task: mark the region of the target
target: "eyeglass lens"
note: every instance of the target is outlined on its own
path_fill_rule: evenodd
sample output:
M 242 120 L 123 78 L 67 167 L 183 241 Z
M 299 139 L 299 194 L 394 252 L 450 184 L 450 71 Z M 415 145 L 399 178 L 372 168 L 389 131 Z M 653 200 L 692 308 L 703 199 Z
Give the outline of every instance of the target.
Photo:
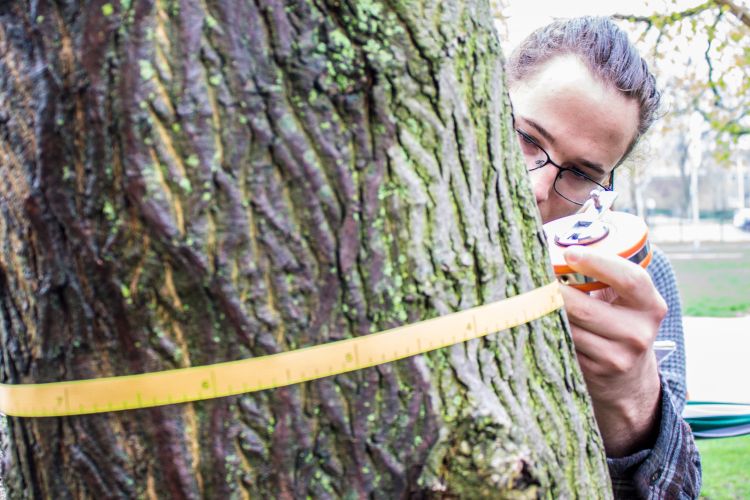
M 522 132 L 517 131 L 518 139 L 527 167 L 529 171 L 535 170 L 550 164 L 553 168 L 557 168 L 558 172 L 554 184 L 554 188 L 559 195 L 576 204 L 583 204 L 589 198 L 591 191 L 597 187 L 604 187 L 593 180 L 588 178 L 583 174 L 571 169 L 559 167 L 552 162 L 549 156 L 545 151 Z

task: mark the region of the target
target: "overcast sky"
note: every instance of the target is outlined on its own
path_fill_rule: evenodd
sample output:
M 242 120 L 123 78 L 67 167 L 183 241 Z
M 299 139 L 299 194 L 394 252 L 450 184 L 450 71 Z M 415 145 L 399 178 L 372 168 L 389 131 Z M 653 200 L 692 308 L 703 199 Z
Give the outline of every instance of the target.
M 509 0 L 509 7 L 504 11 L 508 18 L 508 32 L 509 38 L 504 50 L 508 51 L 536 28 L 547 24 L 556 18 L 565 17 L 573 17 L 585 15 L 610 15 L 616 13 L 626 14 L 645 15 L 658 11 L 663 12 L 665 3 L 663 0 L 650 1 L 647 6 L 645 0 L 563 0 Z M 695 5 L 698 1 L 689 2 L 678 0 L 678 4 Z M 670 9 L 674 9 L 674 5 L 669 2 Z

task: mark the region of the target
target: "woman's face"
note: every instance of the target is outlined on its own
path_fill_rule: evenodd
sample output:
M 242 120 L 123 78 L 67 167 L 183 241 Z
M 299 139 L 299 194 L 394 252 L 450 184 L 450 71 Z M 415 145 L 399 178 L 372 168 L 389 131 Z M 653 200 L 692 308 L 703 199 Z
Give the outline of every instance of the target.
M 560 55 L 548 61 L 534 74 L 523 81 L 515 82 L 509 91 L 514 110 L 515 128 L 521 130 L 548 154 L 552 161 L 558 165 L 577 170 L 603 185 L 607 185 L 613 168 L 619 163 L 637 132 L 639 109 L 637 101 L 626 97 L 616 89 L 608 86 L 595 77 L 578 57 L 571 55 Z M 576 212 L 580 207 L 560 196 L 553 187 L 559 169 L 549 164 L 529 173 L 542 219 L 545 223 Z M 527 157 L 528 168 L 534 168 L 533 160 Z

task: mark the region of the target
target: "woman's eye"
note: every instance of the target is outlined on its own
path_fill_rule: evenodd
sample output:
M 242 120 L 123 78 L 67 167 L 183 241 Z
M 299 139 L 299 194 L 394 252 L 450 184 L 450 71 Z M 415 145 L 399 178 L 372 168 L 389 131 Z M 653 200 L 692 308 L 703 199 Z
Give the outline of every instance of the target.
M 522 139 L 525 143 L 533 145 L 537 146 L 536 145 L 536 143 L 528 136 L 522 133 L 518 132 L 518 134 Z
M 579 179 L 588 180 L 588 176 L 587 176 L 582 172 L 574 168 L 570 169 L 570 171 L 575 177 Z
M 588 175 L 578 168 L 574 166 L 566 166 L 566 171 L 570 173 L 576 180 L 586 180 L 588 181 L 592 179 L 588 176 Z
M 566 168 L 564 171 L 564 175 L 568 180 L 570 182 L 580 183 L 584 184 L 588 184 L 592 181 L 587 175 L 580 171 L 572 168 Z
M 519 138 L 519 142 L 522 151 L 525 156 L 530 157 L 535 157 L 540 154 L 540 150 L 539 146 L 535 143 L 533 139 L 524 133 L 517 131 L 517 134 Z

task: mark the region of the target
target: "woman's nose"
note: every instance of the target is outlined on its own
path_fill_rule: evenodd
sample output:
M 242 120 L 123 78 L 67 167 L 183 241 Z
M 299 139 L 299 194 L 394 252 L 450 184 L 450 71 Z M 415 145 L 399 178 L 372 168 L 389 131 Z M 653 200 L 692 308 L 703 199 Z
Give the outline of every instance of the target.
M 553 166 L 548 164 L 544 167 L 529 173 L 531 180 L 537 204 L 538 203 L 545 201 L 549 198 L 554 188 L 554 184 L 557 174 L 557 169 Z

